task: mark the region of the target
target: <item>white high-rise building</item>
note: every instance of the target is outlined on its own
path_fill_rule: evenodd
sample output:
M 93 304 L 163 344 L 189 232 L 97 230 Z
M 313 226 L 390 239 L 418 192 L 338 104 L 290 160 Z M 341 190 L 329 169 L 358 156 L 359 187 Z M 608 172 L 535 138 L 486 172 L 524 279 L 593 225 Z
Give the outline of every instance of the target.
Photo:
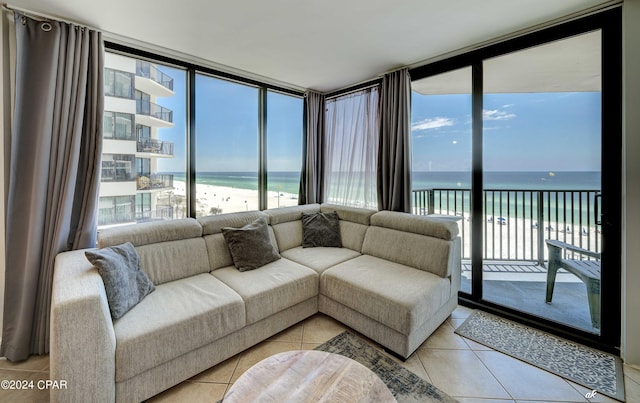
M 159 128 L 173 127 L 173 112 L 157 103 L 157 98 L 173 96 L 173 79 L 160 71 L 151 63 L 112 53 L 105 54 L 105 68 L 104 83 L 105 95 L 102 167 L 99 208 L 99 226 L 103 227 L 152 220 L 173 218 L 173 207 L 168 193 L 173 189 L 173 175 L 158 174 L 158 158 L 174 158 L 174 143 L 163 141 L 159 138 Z

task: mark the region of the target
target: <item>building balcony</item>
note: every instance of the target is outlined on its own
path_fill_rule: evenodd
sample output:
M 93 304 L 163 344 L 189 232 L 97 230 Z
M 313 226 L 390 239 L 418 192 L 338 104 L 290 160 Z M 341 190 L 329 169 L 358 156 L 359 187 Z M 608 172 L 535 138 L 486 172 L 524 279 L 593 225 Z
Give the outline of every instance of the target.
M 136 63 L 136 74 L 135 83 L 136 89 L 140 90 L 148 94 L 161 97 L 173 96 L 173 78 L 158 70 L 152 63 L 137 60 Z
M 167 206 L 163 207 L 160 207 L 155 210 L 151 211 L 136 212 L 136 222 L 139 223 L 152 221 L 169 220 L 174 219 L 174 211 L 173 207 Z
M 534 261 L 541 265 L 548 258 L 545 243 L 547 239 L 558 240 L 599 253 L 602 247 L 599 226 L 596 222 L 596 216 L 599 212 L 597 202 L 599 191 L 594 189 L 576 190 L 521 190 L 485 189 L 483 193 L 482 208 L 484 244 L 483 248 L 484 258 L 494 260 Z M 457 216 L 459 218 L 460 234 L 462 241 L 462 259 L 471 259 L 471 220 L 470 209 L 471 191 L 467 189 L 414 189 L 412 213 L 423 215 Z
M 137 144 L 137 153 L 143 153 L 153 155 L 160 157 L 174 157 L 174 143 L 150 138 L 144 138 L 142 139 L 138 139 Z
M 138 191 L 143 190 L 156 190 L 173 189 L 173 175 L 163 174 L 153 174 L 145 173 L 141 174 L 139 173 L 136 179 Z
M 482 228 L 482 239 L 471 240 L 471 190 L 459 189 L 413 189 L 413 214 L 433 215 L 442 219 L 453 219 L 458 223 L 461 242 L 462 268 L 461 291 L 471 293 L 473 280 L 471 246 L 474 241 L 482 244 L 482 292 L 484 300 L 593 333 L 598 334 L 600 330 L 593 327 L 590 315 L 588 296 L 583 283 L 579 278 L 563 269 L 558 270 L 552 302 L 546 302 L 547 272 L 549 256 L 546 240 L 558 240 L 590 251 L 601 252 L 602 242 L 600 227 L 595 218 L 599 212 L 598 202 L 599 190 L 593 189 L 576 190 L 572 189 L 555 190 L 535 189 L 526 190 L 484 189 L 482 199 L 482 213 L 480 217 Z M 566 258 L 578 259 L 577 254 Z M 595 260 L 590 257 L 580 259 Z
M 136 102 L 136 123 L 152 127 L 173 127 L 173 111 L 149 101 L 137 99 Z

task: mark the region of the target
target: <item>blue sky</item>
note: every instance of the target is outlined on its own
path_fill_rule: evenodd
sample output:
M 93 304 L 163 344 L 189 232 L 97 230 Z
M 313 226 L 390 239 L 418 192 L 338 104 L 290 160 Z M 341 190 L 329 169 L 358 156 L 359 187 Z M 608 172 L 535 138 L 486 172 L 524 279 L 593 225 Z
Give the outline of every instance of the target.
M 487 94 L 484 99 L 484 170 L 500 171 L 600 171 L 600 92 L 572 93 Z M 258 154 L 257 129 L 258 89 L 198 74 L 196 82 L 197 122 L 196 162 L 198 171 L 256 171 Z M 412 99 L 412 142 L 414 171 L 469 171 L 471 167 L 471 95 L 437 95 L 425 96 L 415 93 Z M 268 149 L 269 171 L 295 171 L 300 169 L 300 152 L 302 145 L 302 99 L 270 92 L 268 96 Z M 175 158 L 159 160 L 159 172 L 179 172 L 185 170 L 186 140 L 186 73 L 181 70 L 159 65 L 159 68 L 174 78 L 174 97 L 158 98 L 157 103 L 174 110 L 174 128 L 160 130 L 160 138 L 175 143 Z
M 600 92 L 572 93 L 486 94 L 483 101 L 484 169 L 493 171 L 600 171 L 600 132 L 601 128 L 600 111 Z M 412 139 L 414 171 L 469 171 L 471 166 L 471 95 L 437 95 L 425 96 L 415 93 L 412 99 Z
M 196 80 L 196 169 L 201 172 L 218 171 L 258 171 L 258 89 L 256 88 L 198 74 Z M 269 171 L 299 171 L 301 167 L 303 99 L 268 91 L 267 154 Z M 186 80 L 184 71 L 163 66 L 158 67 L 174 79 L 174 97 L 158 98 L 157 103 L 174 111 L 174 128 L 160 129 L 159 136 L 162 140 L 171 141 L 175 144 L 175 157 L 171 159 L 162 159 L 159 163 L 159 171 L 168 172 L 179 172 L 185 170 L 186 143 L 184 139 L 186 131 Z

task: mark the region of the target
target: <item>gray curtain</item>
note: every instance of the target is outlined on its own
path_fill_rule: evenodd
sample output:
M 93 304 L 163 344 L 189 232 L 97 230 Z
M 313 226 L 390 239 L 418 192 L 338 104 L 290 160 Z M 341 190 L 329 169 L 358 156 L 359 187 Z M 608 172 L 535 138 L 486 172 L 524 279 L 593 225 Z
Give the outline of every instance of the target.
M 410 137 L 411 93 L 411 81 L 407 68 L 384 75 L 382 85 L 380 107 L 380 131 L 377 168 L 378 206 L 379 210 L 388 210 L 406 212 L 410 212 L 411 206 L 411 160 Z
M 55 257 L 59 252 L 95 246 L 100 169 L 103 102 L 103 77 L 104 51 L 101 33 L 55 21 L 40 22 L 15 13 L 16 42 L 16 84 L 7 208 L 5 297 L 1 354 L 11 361 L 25 360 L 31 354 L 45 354 L 49 348 L 49 322 L 53 267 Z
M 323 203 L 324 199 L 323 174 L 324 176 L 324 148 L 325 110 L 325 96 L 319 93 L 312 91 L 308 91 L 305 95 L 304 101 L 305 136 L 303 150 L 303 164 L 301 176 L 299 195 L 299 204 Z

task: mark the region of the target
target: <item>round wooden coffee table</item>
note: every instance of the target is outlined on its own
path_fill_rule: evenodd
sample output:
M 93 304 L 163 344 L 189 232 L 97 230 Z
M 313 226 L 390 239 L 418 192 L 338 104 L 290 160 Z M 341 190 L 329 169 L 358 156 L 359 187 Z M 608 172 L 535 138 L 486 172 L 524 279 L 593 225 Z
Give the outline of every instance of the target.
M 276 354 L 258 363 L 245 372 L 232 386 L 223 399 L 223 403 L 238 402 L 244 403 L 252 402 L 396 402 L 394 397 L 380 378 L 367 368 L 355 361 L 343 356 L 315 350 L 298 350 Z

